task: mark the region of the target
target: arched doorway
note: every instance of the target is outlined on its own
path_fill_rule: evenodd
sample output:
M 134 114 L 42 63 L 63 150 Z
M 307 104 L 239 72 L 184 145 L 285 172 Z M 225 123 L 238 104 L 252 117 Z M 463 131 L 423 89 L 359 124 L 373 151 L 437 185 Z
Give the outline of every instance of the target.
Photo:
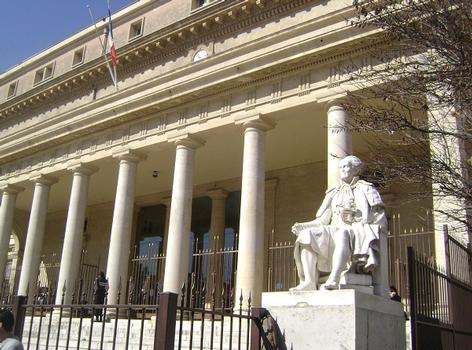
M 19 277 L 19 271 L 20 267 L 19 260 L 19 250 L 20 246 L 19 239 L 16 233 L 13 232 L 10 237 L 9 245 L 7 262 L 5 267 L 5 271 L 3 277 L 1 281 L 0 299 L 1 303 L 6 304 L 11 303 L 14 293 L 16 289 L 16 285 Z

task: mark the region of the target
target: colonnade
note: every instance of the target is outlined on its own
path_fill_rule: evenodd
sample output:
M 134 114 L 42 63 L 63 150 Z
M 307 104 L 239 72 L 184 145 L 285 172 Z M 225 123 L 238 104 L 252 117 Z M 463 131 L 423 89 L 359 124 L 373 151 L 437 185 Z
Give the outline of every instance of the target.
M 238 259 L 236 289 L 252 297 L 253 305 L 260 305 L 263 284 L 264 244 L 265 153 L 265 143 L 266 133 L 276 126 L 274 122 L 262 115 L 259 114 L 236 120 L 235 124 L 241 126 L 244 140 Z M 168 213 L 166 224 L 167 236 L 165 240 L 166 260 L 163 291 L 179 293 L 188 273 L 189 261 L 188 235 L 190 231 L 193 190 L 193 171 L 195 164 L 195 154 L 205 143 L 194 135 L 182 134 L 167 140 L 175 144 L 175 160 L 171 202 L 167 203 Z M 145 159 L 145 155 L 133 150 L 124 150 L 113 154 L 119 163 L 118 178 L 110 237 L 107 266 L 107 275 L 109 279 L 109 303 L 124 302 L 125 292 L 118 301 L 119 289 L 126 286 L 131 240 L 136 177 L 139 162 Z M 70 302 L 72 290 L 79 271 L 82 236 L 90 178 L 98 169 L 80 162 L 67 167 L 73 177 L 63 245 L 58 284 L 59 291 L 66 285 L 65 303 Z M 58 180 L 50 176 L 42 175 L 32 178 L 34 191 L 18 291 L 18 295 L 28 295 L 28 289 L 36 284 L 44 235 L 50 187 Z M 342 127 L 347 123 L 348 115 L 340 103 L 332 103 L 327 106 L 328 136 L 328 186 L 335 186 L 339 178 L 338 165 L 339 159 L 351 153 L 351 137 Z M 0 276 L 4 273 L 8 250 L 8 242 L 12 229 L 16 197 L 23 189 L 10 183 L 0 187 L 3 195 L 0 211 Z M 212 200 L 211 235 L 224 232 L 224 216 L 226 192 L 222 189 L 214 189 L 207 194 Z M 61 303 L 61 296 L 59 292 L 55 303 Z

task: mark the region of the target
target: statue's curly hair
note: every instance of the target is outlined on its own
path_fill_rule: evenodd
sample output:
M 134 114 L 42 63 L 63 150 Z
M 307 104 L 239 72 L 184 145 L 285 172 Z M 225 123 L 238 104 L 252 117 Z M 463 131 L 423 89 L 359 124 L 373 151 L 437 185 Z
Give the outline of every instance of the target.
M 349 162 L 356 170 L 357 175 L 359 175 L 361 173 L 362 173 L 364 167 L 364 163 L 357 157 L 353 155 L 349 155 L 342 159 L 341 158 L 340 164 L 343 162 Z

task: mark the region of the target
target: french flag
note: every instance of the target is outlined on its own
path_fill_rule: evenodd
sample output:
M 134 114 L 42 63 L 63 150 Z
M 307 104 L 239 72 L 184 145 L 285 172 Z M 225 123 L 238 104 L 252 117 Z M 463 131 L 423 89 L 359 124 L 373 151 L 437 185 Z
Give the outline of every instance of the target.
M 117 56 L 113 38 L 113 30 L 111 18 L 111 12 L 112 11 L 108 10 L 108 25 L 105 29 L 106 45 L 109 49 L 109 53 L 111 58 L 111 62 L 113 67 L 116 67 L 117 61 Z

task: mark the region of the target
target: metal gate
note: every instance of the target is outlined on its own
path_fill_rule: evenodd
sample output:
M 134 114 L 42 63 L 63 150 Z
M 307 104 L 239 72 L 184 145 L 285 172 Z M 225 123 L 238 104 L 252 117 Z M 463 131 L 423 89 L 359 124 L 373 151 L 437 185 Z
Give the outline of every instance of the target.
M 455 350 L 472 349 L 472 289 L 470 281 L 472 264 L 470 247 L 465 247 L 448 235 L 445 229 L 446 264 L 444 268 L 439 266 L 417 253 L 412 247 L 408 247 L 408 264 L 412 350 Z

